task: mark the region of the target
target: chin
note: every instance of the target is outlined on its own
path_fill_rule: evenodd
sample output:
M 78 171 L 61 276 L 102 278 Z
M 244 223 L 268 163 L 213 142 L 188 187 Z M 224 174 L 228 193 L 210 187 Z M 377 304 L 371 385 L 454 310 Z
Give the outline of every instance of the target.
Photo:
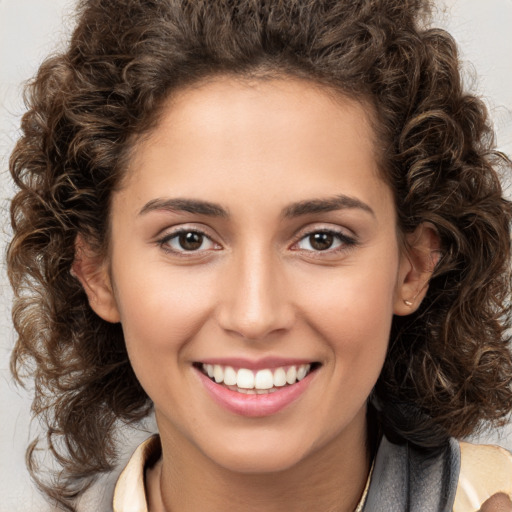
M 264 446 L 256 441 L 252 446 L 240 446 L 232 445 L 223 449 L 207 455 L 217 464 L 229 471 L 244 474 L 267 474 L 285 471 L 299 464 L 307 456 L 299 446 L 285 446 L 273 443 L 268 446 Z

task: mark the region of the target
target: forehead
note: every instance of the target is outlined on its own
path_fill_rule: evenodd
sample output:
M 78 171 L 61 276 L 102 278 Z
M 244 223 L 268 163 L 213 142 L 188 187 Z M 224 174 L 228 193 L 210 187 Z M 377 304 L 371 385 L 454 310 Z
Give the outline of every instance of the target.
M 226 77 L 220 77 L 178 91 L 164 104 L 157 127 L 136 145 L 125 185 L 130 185 L 141 194 L 157 197 L 164 181 L 176 193 L 189 197 L 195 194 L 214 195 L 217 189 L 231 188 L 238 194 L 258 189 L 268 195 L 286 192 L 296 196 L 289 200 L 301 200 L 298 191 L 307 189 L 312 195 L 324 196 L 330 187 L 351 188 L 350 178 L 358 182 L 358 193 L 372 182 L 374 192 L 387 187 L 382 180 L 377 158 L 372 109 L 364 103 L 341 95 L 324 86 L 298 79 L 261 79 L 249 80 Z
M 269 113 L 274 113 L 272 121 L 281 125 L 283 133 L 306 126 L 313 131 L 322 131 L 326 142 L 336 137 L 337 132 L 328 132 L 329 125 L 348 113 L 359 122 L 352 125 L 354 135 L 367 139 L 369 152 L 377 161 L 381 160 L 375 127 L 377 123 L 377 115 L 370 101 L 352 98 L 329 86 L 314 81 L 288 76 L 278 78 L 260 77 L 246 78 L 242 76 L 220 75 L 205 79 L 174 91 L 163 104 L 157 116 L 158 121 L 149 133 L 133 141 L 132 157 L 143 154 L 146 149 L 154 143 L 161 143 L 173 130 L 175 135 L 186 137 L 199 135 L 198 128 L 205 134 L 217 131 L 222 120 L 230 124 L 231 130 L 252 125 L 255 128 L 258 121 L 265 132 L 268 127 Z

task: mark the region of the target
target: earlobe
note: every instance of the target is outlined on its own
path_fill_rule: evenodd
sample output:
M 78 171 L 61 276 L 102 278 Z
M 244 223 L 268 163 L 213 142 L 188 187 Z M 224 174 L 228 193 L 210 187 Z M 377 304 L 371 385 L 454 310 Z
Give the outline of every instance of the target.
M 89 304 L 96 314 L 105 320 L 112 323 L 116 323 L 120 321 L 120 317 L 105 259 L 96 253 L 84 239 L 81 235 L 78 235 L 75 242 L 75 257 L 71 268 L 71 272 L 80 282 L 88 298 Z
M 406 246 L 401 257 L 397 290 L 395 299 L 394 314 L 399 315 L 408 315 L 417 310 L 427 292 L 430 279 L 441 256 L 440 247 L 440 238 L 436 228 L 430 223 L 426 222 L 419 225 L 414 232 L 406 235 Z

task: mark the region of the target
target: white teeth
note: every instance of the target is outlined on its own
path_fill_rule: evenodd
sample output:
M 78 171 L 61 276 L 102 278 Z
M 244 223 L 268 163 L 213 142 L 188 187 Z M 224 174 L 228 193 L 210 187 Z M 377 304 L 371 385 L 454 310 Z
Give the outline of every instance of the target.
M 231 367 L 229 366 L 225 368 L 224 373 L 224 384 L 229 385 L 236 385 L 237 383 L 237 372 Z
M 263 369 L 265 370 L 260 370 L 256 373 L 254 387 L 259 390 L 263 390 L 268 389 L 274 387 L 274 380 L 272 372 L 268 369 Z
M 286 379 L 287 383 L 291 385 L 292 384 L 296 382 L 297 372 L 297 370 L 295 366 L 291 366 L 288 370 L 286 374 Z
M 311 369 L 311 364 L 306 364 L 296 366 L 280 367 L 273 370 L 269 369 L 262 369 L 255 372 L 249 369 L 241 368 L 236 371 L 233 367 L 229 366 L 224 367 L 220 365 L 203 364 L 203 372 L 213 379 L 219 384 L 222 383 L 231 389 L 244 393 L 255 394 L 255 393 L 262 394 L 275 391 L 276 388 L 294 384 L 307 376 Z
M 237 380 L 236 384 L 238 388 L 253 389 L 254 387 L 254 382 L 255 378 L 254 373 L 250 370 L 242 368 L 238 370 L 237 376 Z
M 223 382 L 224 378 L 224 373 L 223 368 L 219 365 L 214 365 L 213 374 L 213 376 L 215 380 L 215 382 L 219 383 Z
M 283 368 L 279 368 L 275 370 L 273 378 L 275 388 L 276 387 L 280 387 L 285 386 L 287 382 L 286 379 L 286 373 L 284 369 Z
M 297 371 L 297 380 L 300 381 L 306 376 L 310 369 L 310 365 L 301 365 Z

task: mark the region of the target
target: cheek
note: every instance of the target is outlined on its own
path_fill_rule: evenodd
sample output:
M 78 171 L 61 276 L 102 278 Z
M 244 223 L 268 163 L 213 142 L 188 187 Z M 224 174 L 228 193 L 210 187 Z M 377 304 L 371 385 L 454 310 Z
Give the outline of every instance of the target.
M 309 324 L 329 348 L 332 356 L 329 363 L 333 365 L 333 374 L 355 390 L 360 389 L 371 389 L 379 375 L 386 355 L 392 319 L 398 267 L 398 257 L 389 256 L 388 260 L 377 259 L 373 262 L 368 261 L 363 265 L 348 266 L 341 269 L 333 269 L 332 275 L 327 279 L 317 279 L 311 275 L 308 280 L 307 293 L 303 293 L 301 299 L 303 315 Z
M 349 346 L 357 341 L 364 340 L 366 344 L 378 341 L 384 337 L 387 341 L 393 313 L 396 277 L 396 267 L 389 272 L 375 272 L 366 269 L 360 270 L 350 267 L 340 270 L 336 270 L 328 279 L 318 280 L 312 278 L 305 289 L 301 301 L 304 313 L 326 337 L 332 340 L 338 339 Z
M 328 345 L 332 354 L 333 372 L 345 381 L 354 391 L 366 389 L 373 386 L 381 370 L 387 350 L 392 317 L 392 300 L 366 298 L 360 297 L 350 294 L 349 290 L 345 289 L 344 299 L 339 301 L 336 308 L 332 308 L 327 304 L 317 303 L 317 314 L 313 320 L 315 324 L 315 328 Z
M 201 276 L 197 270 L 193 276 L 190 269 L 174 269 L 164 265 L 147 265 L 144 272 L 119 273 L 119 278 L 115 279 L 116 287 L 116 295 L 127 348 L 135 370 L 140 362 L 151 360 L 161 361 L 160 357 L 164 355 L 178 355 L 185 345 L 200 329 L 209 316 L 212 300 L 211 295 L 213 288 L 209 285 L 207 276 Z M 128 279 L 122 277 L 129 275 Z

